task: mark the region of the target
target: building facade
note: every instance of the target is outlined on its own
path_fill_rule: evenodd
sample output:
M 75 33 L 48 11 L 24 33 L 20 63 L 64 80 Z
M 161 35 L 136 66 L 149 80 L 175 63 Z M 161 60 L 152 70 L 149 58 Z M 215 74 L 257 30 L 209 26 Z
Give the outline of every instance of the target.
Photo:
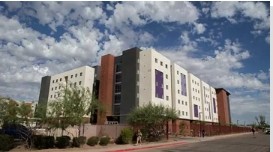
M 218 105 L 217 105 L 219 112 L 219 120 L 220 124 L 226 125 L 230 125 L 231 123 L 230 105 L 229 98 L 230 93 L 224 89 L 222 88 L 216 88 L 217 102 Z
M 68 87 L 76 86 L 80 86 L 89 89 L 91 93 L 93 92 L 94 74 L 95 71 L 94 68 L 88 66 L 84 66 L 78 68 L 61 73 L 51 76 L 47 76 L 43 77 L 41 83 L 40 94 L 38 104 L 43 104 L 47 105 L 51 102 L 53 102 L 61 96 L 60 92 L 63 88 L 62 87 L 70 86 Z
M 229 109 L 228 105 L 222 103 L 228 103 L 228 95 L 221 91 L 214 88 L 199 78 L 182 67 L 178 65 L 153 49 L 143 51 L 138 48 L 132 48 L 122 52 L 122 55 L 116 56 L 109 54 L 102 56 L 100 65 L 93 68 L 85 66 L 58 74 L 51 76 L 42 77 L 40 94 L 39 99 L 39 103 L 47 103 L 54 100 L 59 97 L 59 92 L 62 85 L 78 85 L 90 89 L 90 91 L 95 93 L 101 103 L 104 107 L 104 112 L 99 115 L 97 112 L 91 116 L 91 123 L 96 124 L 105 124 L 109 122 L 126 123 L 128 114 L 135 108 L 150 103 L 164 106 L 175 109 L 178 115 L 179 121 L 174 122 L 176 130 L 181 121 L 188 125 L 193 122 L 197 122 L 218 123 L 221 118 L 225 121 L 230 120 L 230 113 L 225 112 L 221 113 L 222 109 Z

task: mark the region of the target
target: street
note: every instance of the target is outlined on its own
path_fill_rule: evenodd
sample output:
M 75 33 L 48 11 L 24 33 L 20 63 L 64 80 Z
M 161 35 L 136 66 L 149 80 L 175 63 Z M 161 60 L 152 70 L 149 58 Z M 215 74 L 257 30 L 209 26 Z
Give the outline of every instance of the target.
M 145 150 L 142 150 L 142 152 L 181 152 L 179 151 L 188 152 L 269 152 L 270 150 L 270 135 L 266 135 L 261 133 L 257 133 L 255 138 L 250 134 L 237 136 L 235 137 L 231 137 L 209 141 L 205 141 L 177 146 L 173 146 L 161 148 Z

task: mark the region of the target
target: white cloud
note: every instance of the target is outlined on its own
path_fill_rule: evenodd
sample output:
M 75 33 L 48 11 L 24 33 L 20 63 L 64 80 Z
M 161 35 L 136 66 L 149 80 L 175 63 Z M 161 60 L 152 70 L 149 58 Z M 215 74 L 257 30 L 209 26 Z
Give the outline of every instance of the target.
M 268 35 L 265 39 L 265 40 L 269 45 L 270 43 L 270 36 Z
M 108 28 L 112 29 L 116 28 L 120 29 L 124 26 L 133 25 L 139 26 L 151 21 L 162 22 L 176 22 L 181 24 L 188 23 L 193 23 L 198 19 L 199 13 L 197 8 L 189 2 L 158 2 L 147 1 L 143 2 L 123 2 L 122 4 L 118 3 L 114 6 L 113 15 L 108 18 L 105 22 Z
M 269 85 L 260 81 L 257 75 L 241 73 L 234 71 L 243 67 L 244 67 L 242 61 L 250 57 L 250 55 L 248 51 L 241 48 L 240 43 L 231 41 L 227 39 L 223 47 L 219 47 L 215 52 L 214 56 L 208 56 L 202 59 L 190 57 L 189 52 L 183 51 L 180 47 L 177 51 L 171 50 L 166 50 L 161 51 L 162 53 L 178 64 L 187 69 L 192 73 L 211 84 L 212 86 L 217 87 L 221 87 L 233 89 L 234 88 L 241 88 L 261 90 L 269 90 Z M 190 42 L 190 39 L 186 39 L 186 41 Z
M 202 36 L 196 39 L 197 42 L 202 42 L 209 43 L 213 46 L 217 46 L 219 43 L 215 40 L 214 40 L 211 38 Z
M 235 16 L 236 14 L 240 13 L 245 17 L 247 17 L 254 21 L 254 29 L 258 30 L 259 29 L 269 29 L 270 25 L 269 20 L 269 11 L 265 4 L 261 2 L 238 2 L 232 1 L 234 2 L 214 2 L 211 8 L 211 16 L 215 18 L 219 18 L 223 17 L 228 19 L 231 23 L 237 23 Z
M 194 28 L 197 33 L 200 34 L 204 33 L 206 29 L 204 25 L 205 24 L 195 23 L 194 22 L 195 27 L 196 28 Z

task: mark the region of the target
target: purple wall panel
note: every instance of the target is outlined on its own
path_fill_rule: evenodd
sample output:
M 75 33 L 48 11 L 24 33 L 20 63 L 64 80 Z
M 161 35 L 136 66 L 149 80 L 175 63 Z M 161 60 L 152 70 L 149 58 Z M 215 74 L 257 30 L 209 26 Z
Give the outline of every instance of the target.
M 215 98 L 213 98 L 213 103 L 214 113 L 216 113 L 216 107 Z
M 160 70 L 155 70 L 155 88 L 156 86 L 155 93 L 155 97 L 157 97 L 163 99 L 164 97 L 164 87 L 163 76 L 163 72 L 159 71 Z
M 185 75 L 181 73 L 181 94 L 185 96 L 187 96 L 186 82 L 186 76 Z
M 194 103 L 194 117 L 198 117 L 198 105 L 195 105 Z

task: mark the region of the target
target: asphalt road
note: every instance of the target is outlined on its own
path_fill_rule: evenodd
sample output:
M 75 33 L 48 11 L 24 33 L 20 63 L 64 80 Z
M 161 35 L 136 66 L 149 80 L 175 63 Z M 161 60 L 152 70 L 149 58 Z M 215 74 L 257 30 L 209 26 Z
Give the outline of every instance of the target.
M 177 146 L 160 148 L 156 149 L 143 150 L 142 152 L 270 152 L 270 135 L 266 135 L 261 133 L 257 133 L 255 138 L 250 134 L 237 136 L 235 137 L 231 137 L 209 141 L 205 141 Z

